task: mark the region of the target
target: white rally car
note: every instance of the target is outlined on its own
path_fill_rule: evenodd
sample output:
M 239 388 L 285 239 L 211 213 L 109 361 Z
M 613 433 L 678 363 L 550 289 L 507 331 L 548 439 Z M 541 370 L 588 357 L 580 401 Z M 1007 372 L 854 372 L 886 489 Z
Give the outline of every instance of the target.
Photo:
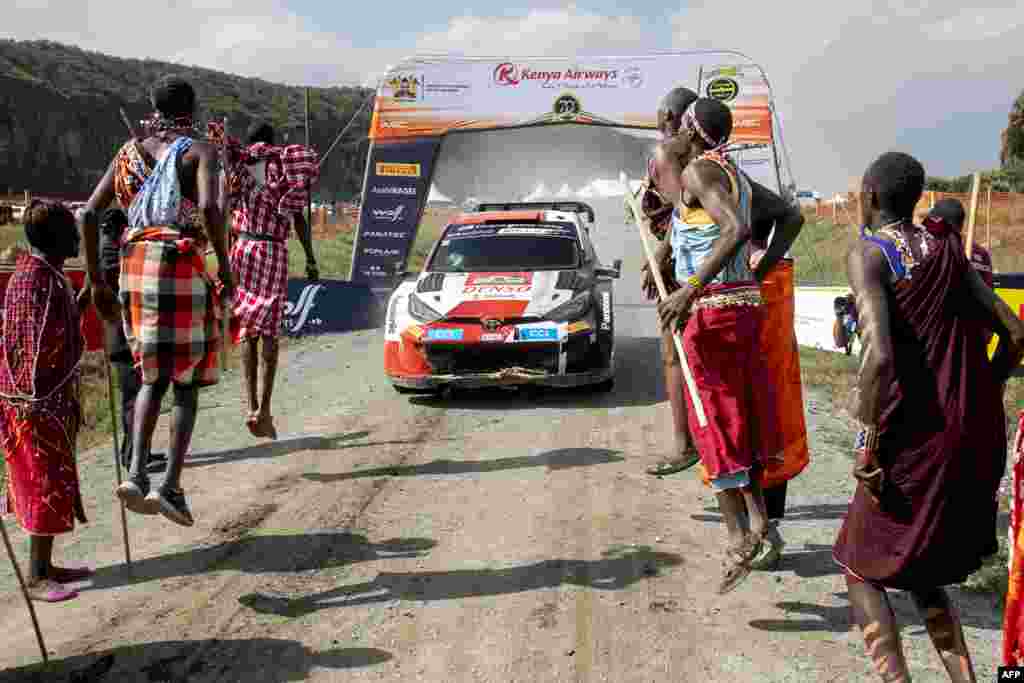
M 611 389 L 614 379 L 613 279 L 620 276 L 621 261 L 609 269 L 600 263 L 588 234 L 594 219 L 593 209 L 580 202 L 481 204 L 476 211 L 462 213 L 444 229 L 420 274 L 408 274 L 391 295 L 387 310 L 385 334 L 385 372 L 396 390 L 403 393 L 437 392 L 448 387 L 474 387 L 529 384 L 560 387 L 594 385 L 601 390 Z

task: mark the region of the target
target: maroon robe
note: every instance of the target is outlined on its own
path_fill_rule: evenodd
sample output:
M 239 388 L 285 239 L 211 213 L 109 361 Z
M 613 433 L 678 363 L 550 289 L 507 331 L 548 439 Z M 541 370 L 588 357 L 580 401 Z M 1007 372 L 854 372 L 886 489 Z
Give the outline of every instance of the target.
M 1000 391 L 977 328 L 977 304 L 971 298 L 965 278 L 970 267 L 959 235 L 948 233 L 938 240 L 933 251 L 912 270 L 912 278 L 888 289 L 896 378 L 883 394 L 880 427 L 879 461 L 885 473 L 886 491 L 879 506 L 859 484 L 834 547 L 835 560 L 864 580 L 891 588 L 912 589 L 960 583 L 981 566 L 983 558 L 997 551 L 997 490 L 1005 469 L 1007 453 L 1005 414 Z

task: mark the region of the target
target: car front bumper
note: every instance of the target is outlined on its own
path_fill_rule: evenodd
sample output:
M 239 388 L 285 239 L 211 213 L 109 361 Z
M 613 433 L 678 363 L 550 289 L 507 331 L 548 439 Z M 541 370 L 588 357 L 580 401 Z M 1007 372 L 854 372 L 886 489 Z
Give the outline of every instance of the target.
M 595 369 L 576 373 L 554 374 L 532 369 L 511 367 L 492 372 L 481 373 L 414 376 L 402 377 L 394 376 L 388 377 L 392 384 L 401 388 L 427 390 L 437 390 L 449 387 L 465 389 L 530 385 L 558 388 L 568 388 L 598 384 L 614 377 L 614 367 Z

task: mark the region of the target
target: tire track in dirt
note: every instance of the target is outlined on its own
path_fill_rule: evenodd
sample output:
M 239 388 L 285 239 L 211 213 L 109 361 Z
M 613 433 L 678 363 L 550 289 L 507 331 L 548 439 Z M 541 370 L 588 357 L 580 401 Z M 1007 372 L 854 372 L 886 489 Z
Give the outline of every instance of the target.
M 215 673 L 216 668 L 208 660 L 213 648 L 219 661 L 240 661 L 232 657 L 230 635 L 249 636 L 253 625 L 247 608 L 237 600 L 241 595 L 261 590 L 266 583 L 288 585 L 309 582 L 292 574 L 314 570 L 334 553 L 329 540 L 318 541 L 299 555 L 289 557 L 279 572 L 250 574 L 244 572 L 220 573 L 227 562 L 240 566 L 260 562 L 259 549 L 246 548 L 245 540 L 270 525 L 285 529 L 350 529 L 357 525 L 390 482 L 385 476 L 355 485 L 353 495 L 325 506 L 322 496 L 301 496 L 302 480 L 300 471 L 271 478 L 261 488 L 271 499 L 253 505 L 237 515 L 216 524 L 216 531 L 193 548 L 219 547 L 219 552 L 209 558 L 200 575 L 163 581 L 159 595 L 145 595 L 129 604 L 119 603 L 116 614 L 104 620 L 95 633 L 62 646 L 68 657 L 101 651 L 118 642 L 134 642 L 142 632 L 147 640 L 158 640 L 165 634 L 168 640 L 196 639 L 199 646 L 180 655 L 165 657 L 146 673 L 150 680 L 198 682 L 205 679 L 201 672 Z M 373 457 L 376 466 L 400 467 L 416 457 L 445 426 L 444 410 L 428 407 L 414 411 L 414 419 L 387 426 L 382 432 L 391 443 L 407 442 L 378 450 Z M 122 676 L 131 672 L 120 671 L 116 661 L 112 672 Z M 154 609 L 157 600 L 164 604 Z M 244 640 L 237 647 L 245 649 Z M 167 678 L 168 672 L 178 672 Z

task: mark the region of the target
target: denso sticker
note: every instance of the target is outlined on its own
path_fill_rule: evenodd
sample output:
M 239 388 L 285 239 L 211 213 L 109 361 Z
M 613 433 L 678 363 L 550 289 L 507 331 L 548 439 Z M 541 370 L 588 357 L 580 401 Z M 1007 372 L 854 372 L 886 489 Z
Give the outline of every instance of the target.
M 427 338 L 431 340 L 446 341 L 461 341 L 464 337 L 464 329 L 460 328 L 430 328 L 427 333 Z

